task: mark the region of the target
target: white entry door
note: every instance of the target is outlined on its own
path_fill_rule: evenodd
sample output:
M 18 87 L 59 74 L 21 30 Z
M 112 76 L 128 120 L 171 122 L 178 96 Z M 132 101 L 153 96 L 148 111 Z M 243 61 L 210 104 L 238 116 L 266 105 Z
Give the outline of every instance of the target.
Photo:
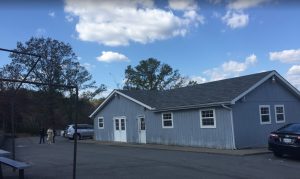
M 145 121 L 145 117 L 139 117 L 138 120 L 138 126 L 139 142 L 142 143 L 146 143 L 146 128 Z
M 114 141 L 123 142 L 127 142 L 126 129 L 126 121 L 125 117 L 118 117 L 114 118 Z

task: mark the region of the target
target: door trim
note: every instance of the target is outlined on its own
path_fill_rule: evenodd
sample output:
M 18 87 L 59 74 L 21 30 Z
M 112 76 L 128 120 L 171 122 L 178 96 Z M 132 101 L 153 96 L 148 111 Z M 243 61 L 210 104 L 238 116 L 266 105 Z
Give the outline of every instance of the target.
M 144 123 L 145 121 L 145 116 L 143 115 L 141 115 L 137 117 L 137 127 L 138 131 L 137 129 L 138 135 L 139 143 L 143 143 L 146 144 L 146 133 L 147 127 L 145 122 L 145 130 L 142 132 L 145 134 L 142 134 L 140 119 L 141 121 L 141 118 L 144 118 Z M 142 142 L 142 135 L 144 135 L 144 139 Z
M 113 119 L 113 129 L 114 141 L 118 142 L 127 142 L 127 121 L 126 116 L 114 116 Z M 119 130 L 118 130 L 120 137 L 119 135 L 120 140 L 116 140 L 116 136 L 115 136 L 116 131 L 115 120 L 118 119 L 119 121 Z M 122 132 L 121 127 L 121 120 L 124 119 L 125 125 L 125 131 L 122 131 L 125 133 L 123 137 L 121 133 Z M 124 136 L 124 141 L 122 139 Z

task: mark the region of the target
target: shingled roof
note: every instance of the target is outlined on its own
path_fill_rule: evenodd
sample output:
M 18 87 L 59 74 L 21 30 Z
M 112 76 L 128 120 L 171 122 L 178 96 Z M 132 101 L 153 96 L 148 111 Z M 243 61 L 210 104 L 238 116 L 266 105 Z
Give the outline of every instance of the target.
M 233 104 L 234 102 L 242 97 L 273 76 L 277 78 L 281 82 L 287 86 L 289 90 L 295 94 L 300 98 L 299 91 L 288 82 L 275 71 L 269 71 L 238 77 L 232 78 L 200 84 L 192 86 L 168 90 L 157 91 L 155 90 L 151 91 L 147 90 L 114 90 L 107 98 L 90 116 L 91 117 L 97 113 L 109 100 L 113 95 L 115 93 L 123 96 L 151 110 L 157 111 L 161 111 L 181 109 L 186 109 L 204 107 L 209 106 Z
M 274 71 L 265 72 L 227 79 L 205 83 L 200 84 L 192 86 L 174 89 L 161 91 L 132 90 L 117 90 L 120 92 L 149 106 L 156 109 L 156 110 L 165 109 L 177 108 L 193 106 L 197 107 L 203 105 L 221 103 L 230 103 L 234 99 L 250 88 L 265 77 Z

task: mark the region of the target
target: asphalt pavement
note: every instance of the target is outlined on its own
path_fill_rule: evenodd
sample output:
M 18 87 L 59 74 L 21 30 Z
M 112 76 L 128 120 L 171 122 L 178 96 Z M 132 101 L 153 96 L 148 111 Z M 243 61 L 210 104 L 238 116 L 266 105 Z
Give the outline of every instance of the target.
M 110 179 L 119 178 L 132 179 L 155 178 L 177 178 L 234 179 L 258 178 L 267 179 L 299 179 L 300 173 L 300 160 L 287 157 L 283 158 L 275 158 L 271 153 L 254 155 L 230 155 L 219 153 L 211 153 L 191 152 L 176 150 L 164 150 L 153 148 L 111 145 L 96 142 L 80 141 L 78 144 L 78 150 L 76 178 L 81 179 L 95 179 L 106 178 Z M 73 156 L 73 141 L 58 136 L 55 144 L 38 144 L 38 137 L 28 137 L 26 138 L 18 138 L 16 141 L 16 159 L 30 163 L 32 166 L 25 170 L 25 178 L 30 179 L 65 179 L 72 178 Z M 18 172 L 13 172 L 11 168 L 3 166 L 3 174 L 5 179 L 13 179 L 18 178 Z

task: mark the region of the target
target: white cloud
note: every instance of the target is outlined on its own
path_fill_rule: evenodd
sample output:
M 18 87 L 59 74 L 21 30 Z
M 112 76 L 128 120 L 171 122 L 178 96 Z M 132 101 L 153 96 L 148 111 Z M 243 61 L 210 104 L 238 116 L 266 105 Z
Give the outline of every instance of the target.
M 233 29 L 238 28 L 244 27 L 248 25 L 249 19 L 249 18 L 248 14 L 246 14 L 240 11 L 241 12 L 235 11 L 230 11 L 230 10 L 222 17 L 222 21 L 228 26 Z
M 169 0 L 169 7 L 175 10 L 194 10 L 198 8 L 198 6 L 196 2 L 197 1 L 191 0 Z
M 101 56 L 97 57 L 97 60 L 101 62 L 108 62 L 106 63 L 115 62 L 123 62 L 123 61 L 127 62 L 129 61 L 128 57 L 127 57 L 124 55 L 116 52 L 108 51 L 102 51 L 102 52 Z
M 204 18 L 197 13 L 195 9 L 190 9 L 194 6 L 186 6 L 189 10 L 183 11 L 182 15 L 176 15 L 170 10 L 166 10 L 155 7 L 154 0 L 113 0 L 115 1 L 107 0 L 96 1 L 94 0 L 66 0 L 65 12 L 79 19 L 76 25 L 76 30 L 78 33 L 79 39 L 83 41 L 97 42 L 109 46 L 121 46 L 128 45 L 132 42 L 135 42 L 144 44 L 158 40 L 162 40 L 177 36 L 185 36 L 189 30 L 191 25 L 202 23 Z
M 286 75 L 288 81 L 293 85 L 300 90 L 300 65 L 293 65 L 288 71 Z
M 300 65 L 294 65 L 288 70 L 287 75 L 300 75 Z
M 54 18 L 56 15 L 54 11 L 51 11 L 47 14 L 51 17 Z
M 231 1 L 228 5 L 228 8 L 238 10 L 251 8 L 259 5 L 260 4 L 270 1 L 271 0 L 235 0 Z
M 227 6 L 228 9 L 225 15 L 221 18 L 224 23 L 226 23 L 226 25 L 233 29 L 240 28 L 247 26 L 249 22 L 249 14 L 244 13 L 245 8 L 246 9 L 255 7 L 261 4 L 272 0 L 230 0 Z
M 202 83 L 206 82 L 207 81 L 206 78 L 205 78 L 201 76 L 192 76 L 191 75 L 190 80 L 195 81 L 199 84 Z
M 216 5 L 217 4 L 219 4 L 223 1 L 221 0 L 209 0 L 209 3 Z
M 293 63 L 300 62 L 300 49 L 292 49 L 290 50 L 286 50 L 274 52 L 270 52 L 269 55 L 270 60 L 274 61 L 277 60 L 278 60 L 283 63 Z
M 232 60 L 225 62 L 219 67 L 214 68 L 204 71 L 204 74 L 208 76 L 211 82 L 212 81 L 224 79 L 230 77 L 235 77 L 241 75 L 239 74 L 245 71 L 250 67 L 256 64 L 257 62 L 257 57 L 253 54 L 245 58 L 244 62 L 240 62 Z
M 245 63 L 247 65 L 252 65 L 256 63 L 257 63 L 257 58 L 255 54 L 253 54 L 251 55 L 247 57 L 246 56 Z

